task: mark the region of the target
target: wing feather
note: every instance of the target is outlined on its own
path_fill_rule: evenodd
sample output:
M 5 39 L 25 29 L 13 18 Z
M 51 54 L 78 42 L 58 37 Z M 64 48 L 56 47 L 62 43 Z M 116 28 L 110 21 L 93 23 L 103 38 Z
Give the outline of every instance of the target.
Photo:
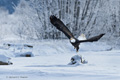
M 101 34 L 97 36 L 95 36 L 86 40 L 82 40 L 78 41 L 79 43 L 86 42 L 92 42 L 97 41 L 104 35 L 106 34 Z
M 69 39 L 72 38 L 74 38 L 73 34 L 72 34 L 68 28 L 66 27 L 62 21 L 53 15 L 51 15 L 50 18 L 51 23 L 59 30 L 63 32 Z

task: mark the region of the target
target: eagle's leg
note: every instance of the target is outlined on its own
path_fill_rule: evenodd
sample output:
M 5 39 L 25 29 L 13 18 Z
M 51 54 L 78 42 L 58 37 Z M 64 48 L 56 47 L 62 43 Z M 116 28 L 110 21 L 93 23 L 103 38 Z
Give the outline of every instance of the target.
M 80 51 L 79 50 L 79 46 L 76 47 L 76 52 Z

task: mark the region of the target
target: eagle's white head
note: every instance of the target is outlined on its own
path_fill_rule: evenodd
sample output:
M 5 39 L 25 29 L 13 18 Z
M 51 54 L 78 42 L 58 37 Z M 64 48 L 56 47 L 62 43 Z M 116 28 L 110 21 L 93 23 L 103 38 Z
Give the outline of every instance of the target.
M 76 41 L 74 38 L 70 38 L 70 41 L 71 43 L 75 43 Z

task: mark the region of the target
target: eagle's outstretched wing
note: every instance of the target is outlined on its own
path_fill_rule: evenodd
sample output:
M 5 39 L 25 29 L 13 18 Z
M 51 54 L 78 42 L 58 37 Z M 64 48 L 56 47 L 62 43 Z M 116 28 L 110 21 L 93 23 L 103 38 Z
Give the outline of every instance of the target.
M 83 42 L 92 42 L 97 41 L 105 34 L 101 34 L 99 35 L 86 40 L 79 40 L 75 38 L 74 37 L 72 33 L 70 31 L 64 24 L 62 21 L 53 15 L 51 15 L 50 18 L 51 23 L 59 30 L 63 32 L 70 40 L 71 43 L 76 49 L 77 52 L 79 49 L 79 44 Z M 72 40 L 73 38 L 73 42 Z
M 79 43 L 86 42 L 92 42 L 97 41 L 104 35 L 106 34 L 101 34 L 97 36 L 95 36 L 86 40 L 82 40 L 78 41 Z
M 51 15 L 50 18 L 51 23 L 59 30 L 63 32 L 69 39 L 72 38 L 74 38 L 73 34 L 72 34 L 68 28 L 66 27 L 62 21 L 53 15 Z

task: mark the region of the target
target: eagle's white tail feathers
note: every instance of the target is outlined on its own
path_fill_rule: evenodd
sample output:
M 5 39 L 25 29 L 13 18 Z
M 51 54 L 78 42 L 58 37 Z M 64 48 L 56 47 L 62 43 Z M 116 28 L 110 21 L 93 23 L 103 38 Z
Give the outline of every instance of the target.
M 78 40 L 86 40 L 86 38 L 84 34 L 81 34 L 78 38 Z

